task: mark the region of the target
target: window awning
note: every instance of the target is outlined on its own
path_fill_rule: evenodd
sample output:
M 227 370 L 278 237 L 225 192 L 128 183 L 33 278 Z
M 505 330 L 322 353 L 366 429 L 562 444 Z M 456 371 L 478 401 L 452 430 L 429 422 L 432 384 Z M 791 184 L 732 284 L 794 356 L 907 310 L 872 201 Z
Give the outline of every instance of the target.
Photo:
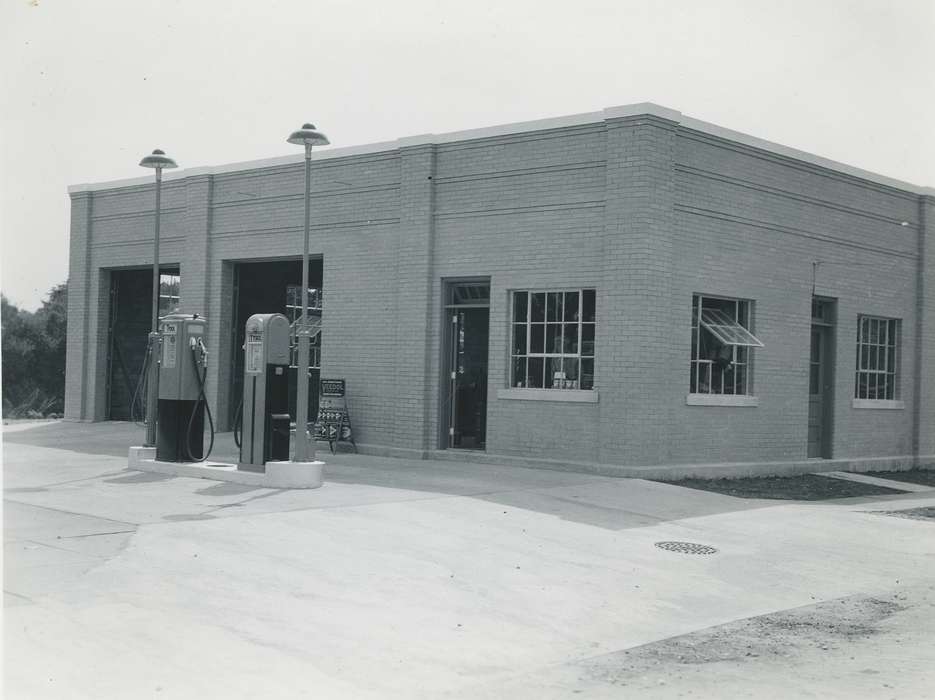
M 720 309 L 703 309 L 700 321 L 701 325 L 705 328 L 721 342 L 726 345 L 735 346 L 764 347 L 763 343 L 745 328 Z

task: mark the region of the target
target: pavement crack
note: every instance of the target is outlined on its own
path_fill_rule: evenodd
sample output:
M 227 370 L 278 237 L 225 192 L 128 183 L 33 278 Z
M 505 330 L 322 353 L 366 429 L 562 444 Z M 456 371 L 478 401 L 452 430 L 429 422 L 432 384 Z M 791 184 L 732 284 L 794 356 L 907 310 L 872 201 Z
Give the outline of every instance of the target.
M 124 530 L 112 531 L 97 533 L 92 533 L 77 535 L 62 536 L 61 539 L 77 539 L 109 535 L 118 534 L 131 534 L 136 532 L 135 528 L 130 530 Z

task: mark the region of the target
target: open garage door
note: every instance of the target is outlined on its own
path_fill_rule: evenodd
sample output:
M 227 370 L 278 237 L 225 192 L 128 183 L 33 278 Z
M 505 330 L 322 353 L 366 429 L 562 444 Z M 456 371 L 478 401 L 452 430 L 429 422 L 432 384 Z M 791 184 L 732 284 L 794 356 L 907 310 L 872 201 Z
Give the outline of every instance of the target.
M 107 417 L 111 420 L 142 420 L 142 398 L 131 416 L 131 403 L 139 383 L 145 357 L 151 321 L 152 299 L 152 268 L 144 269 L 116 270 L 110 271 L 110 311 L 108 335 L 108 362 Z M 179 268 L 161 268 L 160 275 L 160 316 L 176 308 L 179 302 Z
M 231 395 L 229 420 L 232 426 L 242 399 L 243 387 L 245 324 L 250 315 L 261 313 L 280 313 L 285 315 L 291 323 L 299 317 L 301 304 L 301 259 L 236 263 L 234 267 L 234 290 L 231 375 L 230 379 Z M 323 263 L 321 259 L 311 259 L 309 270 L 309 302 L 313 316 L 321 317 Z M 310 374 L 309 413 L 310 420 L 317 416 L 318 402 L 318 383 L 320 375 L 320 352 L 321 334 L 313 340 L 311 359 L 312 370 Z M 296 392 L 297 386 L 294 352 L 289 383 L 289 410 L 294 419 L 296 413 Z

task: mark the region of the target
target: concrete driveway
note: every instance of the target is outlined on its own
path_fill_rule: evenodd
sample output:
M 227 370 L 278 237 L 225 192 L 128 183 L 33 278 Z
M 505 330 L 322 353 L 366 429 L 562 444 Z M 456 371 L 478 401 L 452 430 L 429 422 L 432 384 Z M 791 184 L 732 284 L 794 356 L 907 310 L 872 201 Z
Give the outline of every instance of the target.
M 276 490 L 126 471 L 126 447 L 139 441 L 141 430 L 131 425 L 57 423 L 3 431 L 5 696 L 12 698 L 343 698 L 744 697 L 924 697 L 935 684 L 935 652 L 927 633 L 935 622 L 935 523 L 878 513 L 935 504 L 934 491 L 810 504 L 740 499 L 653 482 L 467 463 L 411 461 L 329 454 L 325 487 L 310 491 Z M 655 547 L 660 541 L 686 541 L 715 547 L 714 555 L 684 554 Z M 228 434 L 218 450 L 232 452 Z

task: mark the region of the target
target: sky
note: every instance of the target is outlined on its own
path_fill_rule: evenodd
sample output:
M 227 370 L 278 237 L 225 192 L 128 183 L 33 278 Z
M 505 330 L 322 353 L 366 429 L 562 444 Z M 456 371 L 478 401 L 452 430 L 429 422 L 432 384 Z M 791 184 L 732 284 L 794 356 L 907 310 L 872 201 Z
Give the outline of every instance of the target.
M 139 158 L 159 147 L 187 168 L 298 153 L 285 137 L 307 120 L 315 123 L 337 147 L 599 110 L 611 106 L 651 101 L 703 120 L 918 185 L 935 186 L 935 0 L 641 0 L 511 0 L 355 2 L 351 0 L 0 0 L 0 292 L 23 309 L 35 310 L 53 286 L 68 279 L 69 185 L 143 176 Z

